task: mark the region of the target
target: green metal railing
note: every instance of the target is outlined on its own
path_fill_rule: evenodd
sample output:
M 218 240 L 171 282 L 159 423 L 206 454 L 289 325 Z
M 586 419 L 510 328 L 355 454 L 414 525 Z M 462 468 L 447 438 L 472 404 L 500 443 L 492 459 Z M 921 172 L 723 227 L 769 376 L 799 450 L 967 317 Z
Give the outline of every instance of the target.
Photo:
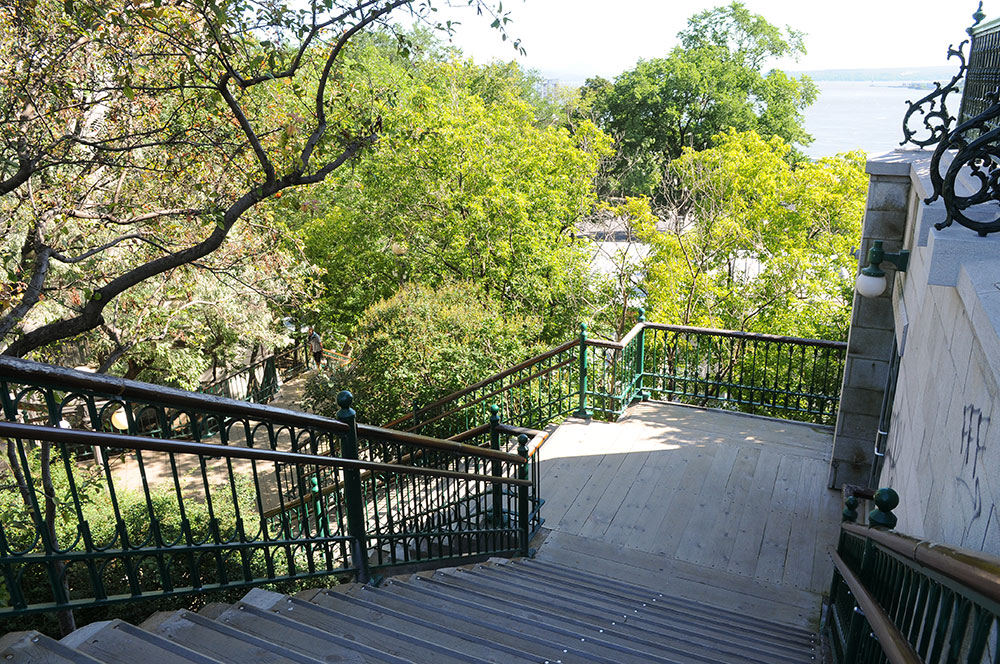
M 578 403 L 579 390 L 576 370 L 578 341 L 572 341 L 559 346 L 426 406 L 414 408 L 413 412 L 385 426 L 442 437 L 451 437 L 474 428 L 490 418 L 490 406 L 498 403 L 508 420 L 525 427 L 543 428 L 550 422 L 571 413 Z
M 842 525 L 839 545 L 834 557 L 835 568 L 830 593 L 830 605 L 823 624 L 834 662 L 841 664 L 862 664 L 881 662 L 896 664 L 982 664 L 1000 662 L 1000 558 L 983 553 L 931 543 L 884 529 L 896 525 L 891 511 L 899 501 L 891 490 L 882 489 L 874 494 L 875 506 L 869 519 L 873 527 L 847 522 Z M 845 510 L 845 516 L 854 512 L 856 501 Z
M 523 552 L 539 521 L 538 475 L 532 476 L 526 435 L 512 455 L 500 445 L 483 447 L 357 424 L 350 395 L 342 392 L 338 420 L 0 356 L 0 439 L 6 458 L 0 465 L 0 616 L 80 607 L 350 572 L 365 580 L 372 568 L 435 560 L 458 560 Z M 82 461 L 80 451 L 99 449 L 94 461 Z
M 748 413 L 829 425 L 836 423 L 846 347 L 846 343 L 740 332 L 661 325 L 646 325 L 642 390 L 657 398 L 703 406 L 719 407 Z
M 500 403 L 510 422 L 539 429 L 569 415 L 615 419 L 636 399 L 652 398 L 826 425 L 835 425 L 847 343 L 649 323 L 641 320 L 620 342 L 590 339 L 585 324 L 578 338 L 426 406 L 415 407 L 413 412 L 386 425 L 443 437 L 455 435 L 484 420 L 492 403 Z
M 274 398 L 283 383 L 307 369 L 310 357 L 307 342 L 298 342 L 284 349 L 263 357 L 198 390 L 207 394 L 256 403 L 267 403 Z

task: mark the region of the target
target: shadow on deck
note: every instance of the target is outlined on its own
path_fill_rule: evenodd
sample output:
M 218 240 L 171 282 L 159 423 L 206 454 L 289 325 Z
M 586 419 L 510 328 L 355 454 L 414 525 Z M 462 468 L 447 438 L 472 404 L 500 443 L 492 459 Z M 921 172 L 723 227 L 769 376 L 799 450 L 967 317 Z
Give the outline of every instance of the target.
M 665 590 L 680 596 L 816 629 L 822 594 L 830 582 L 832 565 L 829 554 L 836 542 L 840 519 L 840 494 L 826 489 L 832 443 L 831 428 L 666 403 L 651 402 L 634 405 L 617 424 L 573 419 L 562 424 L 542 450 L 541 476 L 545 523 L 549 532 L 537 556 Z

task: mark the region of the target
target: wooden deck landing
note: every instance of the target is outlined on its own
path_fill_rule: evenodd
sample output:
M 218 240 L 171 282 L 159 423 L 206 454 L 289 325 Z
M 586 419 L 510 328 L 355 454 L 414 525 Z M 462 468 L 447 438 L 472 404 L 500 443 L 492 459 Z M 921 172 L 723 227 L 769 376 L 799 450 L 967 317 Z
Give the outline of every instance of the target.
M 642 577 L 676 594 L 711 603 L 737 606 L 748 611 L 765 611 L 784 622 L 816 627 L 821 597 L 833 574 L 829 552 L 835 544 L 840 522 L 840 495 L 826 488 L 833 432 L 828 428 L 658 402 L 634 405 L 619 423 L 571 420 L 560 426 L 540 452 L 544 526 L 552 530 L 540 549 L 538 557 L 593 568 L 612 576 L 617 565 L 621 574 Z

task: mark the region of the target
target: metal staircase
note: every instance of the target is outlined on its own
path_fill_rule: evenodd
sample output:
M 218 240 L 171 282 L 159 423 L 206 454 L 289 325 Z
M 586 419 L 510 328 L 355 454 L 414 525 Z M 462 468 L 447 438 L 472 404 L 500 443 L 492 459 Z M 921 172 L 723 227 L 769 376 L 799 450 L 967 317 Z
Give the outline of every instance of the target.
M 138 627 L 116 620 L 90 624 L 57 641 L 36 632 L 12 633 L 0 640 L 0 660 L 5 662 L 92 663 L 220 662 L 242 664 L 300 662 L 374 662 L 446 664 L 500 662 L 504 664 L 574 662 L 687 664 L 812 662 L 817 657 L 816 636 L 804 629 L 688 600 L 551 562 L 495 559 L 487 563 L 390 578 L 380 588 L 352 583 L 327 590 L 307 590 L 293 597 L 254 588 L 236 605 L 211 604 L 200 612 L 180 611 L 155 614 Z

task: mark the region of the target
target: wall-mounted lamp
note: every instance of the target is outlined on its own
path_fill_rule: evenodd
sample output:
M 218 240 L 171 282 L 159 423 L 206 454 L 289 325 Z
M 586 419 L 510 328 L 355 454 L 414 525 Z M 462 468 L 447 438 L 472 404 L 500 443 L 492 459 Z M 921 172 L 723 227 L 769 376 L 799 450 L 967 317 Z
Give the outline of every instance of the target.
M 868 253 L 868 265 L 863 268 L 856 281 L 857 292 L 864 297 L 878 297 L 885 291 L 887 283 L 885 273 L 878 267 L 882 262 L 891 262 L 898 271 L 905 272 L 908 264 L 909 252 L 904 250 L 897 253 L 888 253 L 883 251 L 883 241 L 874 241 Z

